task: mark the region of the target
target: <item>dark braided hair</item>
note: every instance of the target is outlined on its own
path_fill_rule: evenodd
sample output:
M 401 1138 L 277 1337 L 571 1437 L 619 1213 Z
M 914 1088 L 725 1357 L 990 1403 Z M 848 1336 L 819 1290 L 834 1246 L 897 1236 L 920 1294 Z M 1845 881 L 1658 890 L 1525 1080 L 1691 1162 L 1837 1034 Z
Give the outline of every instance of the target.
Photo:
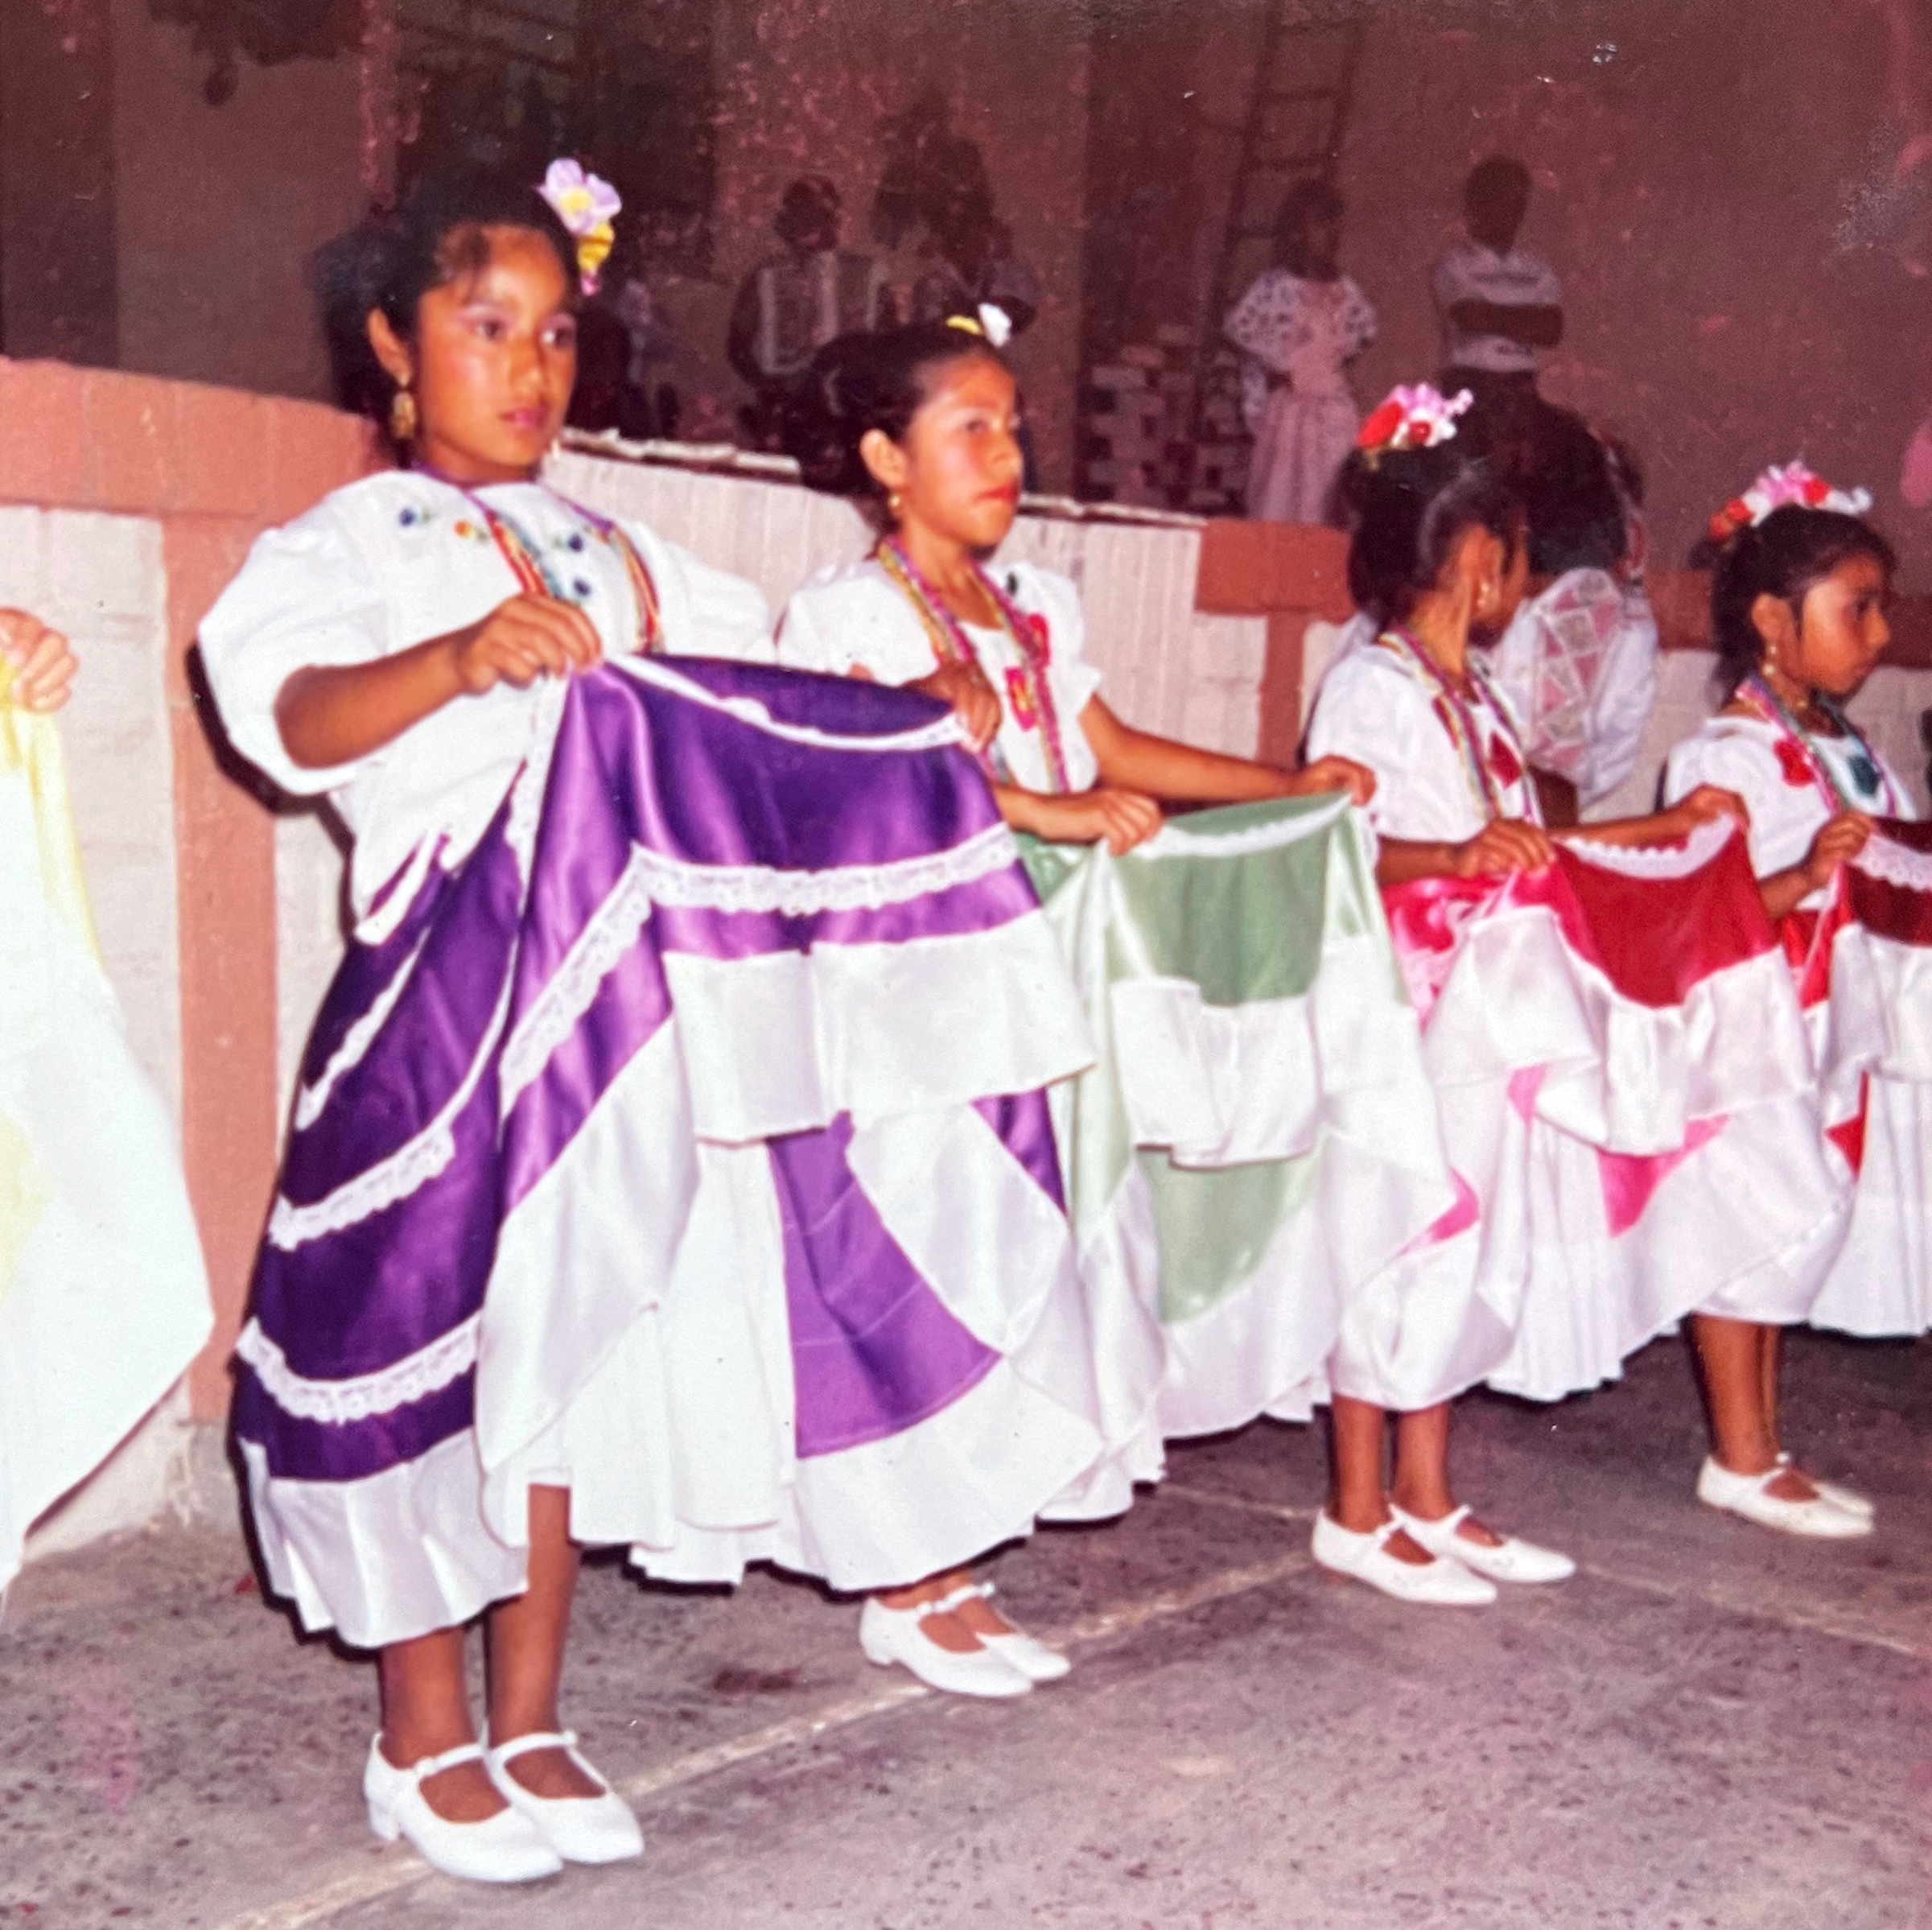
M 467 170 L 426 175 L 393 212 L 374 214 L 319 249 L 311 261 L 311 278 L 321 313 L 337 396 L 342 406 L 385 425 L 397 386 L 376 357 L 368 336 L 368 316 L 379 311 L 402 339 L 414 340 L 419 303 L 428 291 L 480 271 L 489 263 L 488 228 L 527 229 L 554 249 L 573 303 L 581 293 L 575 241 L 534 184 L 502 172 Z
M 1867 557 L 1880 565 L 1889 585 L 1896 569 L 1896 555 L 1883 535 L 1858 517 L 1832 510 L 1787 504 L 1729 538 L 1717 555 L 1712 586 L 1712 621 L 1720 684 L 1727 695 L 1761 667 L 1765 645 L 1751 613 L 1758 596 L 1769 594 L 1785 602 L 1801 625 L 1805 597 L 1843 561 Z

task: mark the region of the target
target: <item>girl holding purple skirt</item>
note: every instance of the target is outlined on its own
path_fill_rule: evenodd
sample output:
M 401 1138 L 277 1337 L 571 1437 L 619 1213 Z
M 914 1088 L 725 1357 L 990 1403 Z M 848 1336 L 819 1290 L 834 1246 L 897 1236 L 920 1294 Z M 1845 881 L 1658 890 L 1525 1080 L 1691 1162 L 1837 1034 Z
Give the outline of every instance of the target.
M 383 1718 L 364 1776 L 371 1825 L 455 1874 L 509 1882 L 640 1853 L 636 1821 L 560 1726 L 558 1693 L 580 1544 L 622 1543 L 653 1573 L 720 1581 L 764 1558 L 867 1592 L 867 1652 L 969 1693 L 1019 1694 L 1065 1664 L 1018 1631 L 987 1639 L 927 1605 L 966 1584 L 961 1564 L 1017 1533 L 1101 1451 L 1066 1351 L 1048 1342 L 1077 1284 L 1043 1088 L 1091 1056 L 1081 1016 L 1007 830 L 949 715 L 929 699 L 772 668 L 763 600 L 639 527 L 593 516 L 535 480 L 570 398 L 580 266 L 596 253 L 602 184 L 553 173 L 545 192 L 483 179 L 426 182 L 397 215 L 329 252 L 323 290 L 373 358 L 345 362 L 410 464 L 356 483 L 260 542 L 201 630 L 208 675 L 235 746 L 286 791 L 327 797 L 352 831 L 353 938 L 303 1061 L 240 1355 L 235 1424 L 269 1579 L 308 1627 L 379 1652 Z M 464 1626 L 481 1615 L 488 1635 L 488 1730 L 479 1741 L 463 1684 Z

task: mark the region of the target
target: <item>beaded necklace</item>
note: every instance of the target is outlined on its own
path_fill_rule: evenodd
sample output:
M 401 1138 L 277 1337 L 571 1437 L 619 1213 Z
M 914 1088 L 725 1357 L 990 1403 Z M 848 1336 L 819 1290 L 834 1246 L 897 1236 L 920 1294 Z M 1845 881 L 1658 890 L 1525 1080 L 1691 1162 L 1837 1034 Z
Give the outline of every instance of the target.
M 1473 799 L 1487 822 L 1506 817 L 1504 792 L 1484 754 L 1482 736 L 1468 697 L 1442 667 L 1407 631 L 1394 629 L 1383 632 L 1375 641 L 1400 659 L 1411 674 L 1431 695 L 1431 707 L 1456 750 Z M 1514 755 L 1519 773 L 1527 774 L 1528 757 L 1514 724 L 1480 668 L 1472 661 L 1466 665 L 1467 681 L 1485 701 Z M 1533 788 L 1524 786 L 1530 821 L 1541 822 Z
M 539 550 L 509 517 L 486 501 L 475 491 L 432 470 L 421 471 L 458 491 L 472 505 L 525 594 L 548 596 L 558 600 L 575 601 Z M 633 541 L 619 525 L 550 490 L 553 497 L 588 524 L 599 538 L 617 551 L 624 564 L 637 619 L 637 650 L 646 655 L 662 648 L 661 604 L 648 567 Z
M 1021 612 L 976 562 L 973 567 L 995 610 L 999 626 L 1012 641 L 1020 662 L 1005 670 L 1005 708 L 1021 728 L 1039 736 L 1047 768 L 1048 790 L 1063 794 L 1070 790 L 1060 722 L 1048 678 L 1050 654 L 1044 624 Z M 912 604 L 937 658 L 941 663 L 978 666 L 978 655 L 962 623 L 945 604 L 895 536 L 881 538 L 874 556 L 888 576 Z M 995 743 L 991 748 L 990 768 L 997 779 L 1011 781 L 1011 773 Z
M 1900 806 L 1890 778 L 1863 733 L 1835 700 L 1817 691 L 1812 699 L 1856 749 L 1850 765 L 1854 783 L 1860 791 L 1869 790 L 1869 799 L 1848 795 L 1818 743 L 1760 673 L 1753 673 L 1738 686 L 1736 697 L 1762 720 L 1779 729 L 1801 753 L 1829 808 L 1871 811 L 1874 805 L 1883 806 L 1874 814 L 1897 816 Z

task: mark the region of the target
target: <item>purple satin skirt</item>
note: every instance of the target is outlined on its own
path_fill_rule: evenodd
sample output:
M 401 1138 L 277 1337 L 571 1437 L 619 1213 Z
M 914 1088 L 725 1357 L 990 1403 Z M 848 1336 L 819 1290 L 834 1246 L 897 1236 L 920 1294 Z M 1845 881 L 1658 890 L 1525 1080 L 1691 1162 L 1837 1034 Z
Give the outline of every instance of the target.
M 679 1016 L 680 967 L 719 978 L 821 947 L 891 947 L 995 933 L 1036 912 L 1037 902 L 970 757 L 933 741 L 940 708 L 912 693 L 755 666 L 689 659 L 596 672 L 558 688 L 554 716 L 481 842 L 456 864 L 430 864 L 406 905 L 378 903 L 340 967 L 315 1027 L 239 1359 L 236 1432 L 274 1484 L 366 1484 L 472 1431 L 488 1406 L 493 1280 L 508 1225 L 538 1195 L 552 1223 L 570 1225 L 572 1146 L 616 1084 Z M 884 1225 L 847 1157 L 852 1124 L 833 1096 L 822 1121 L 767 1140 L 783 1233 L 797 1456 L 803 1459 L 892 1437 L 966 1396 L 1000 1358 L 951 1313 Z M 501 1371 L 552 1385 L 560 1404 L 622 1317 L 606 1278 L 590 1293 L 563 1253 Z M 597 1218 L 634 1228 L 641 1297 L 691 1205 L 674 1160 L 616 1182 L 599 1167 Z M 1044 1095 L 1038 1090 L 967 1098 L 1047 1199 L 1064 1210 Z M 661 1091 L 626 1087 L 627 1105 L 659 1109 L 665 1137 L 706 1136 L 684 1054 L 659 1054 Z M 737 1041 L 707 1038 L 704 1056 L 753 1089 L 765 1067 L 731 1064 Z M 291 1518 L 279 1531 L 294 1540 L 317 1530 Z

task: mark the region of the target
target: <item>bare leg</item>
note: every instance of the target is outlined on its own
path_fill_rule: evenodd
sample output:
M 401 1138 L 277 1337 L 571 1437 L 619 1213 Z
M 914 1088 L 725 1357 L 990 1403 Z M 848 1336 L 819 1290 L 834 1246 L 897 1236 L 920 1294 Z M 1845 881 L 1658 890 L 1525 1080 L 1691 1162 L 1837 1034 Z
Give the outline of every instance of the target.
M 1783 1330 L 1780 1326 L 1767 1323 L 1761 1326 L 1761 1377 L 1762 1392 L 1762 1408 L 1768 1432 L 1774 1448 L 1782 1445 L 1778 1426 L 1780 1380 Z
M 400 1769 L 476 1739 L 464 1671 L 465 1631 L 458 1627 L 384 1648 L 377 1659 L 382 1716 L 381 1753 L 392 1765 Z M 480 1763 L 472 1762 L 440 1772 L 422 1784 L 422 1794 L 434 1812 L 452 1822 L 480 1821 L 507 1807 Z
M 1440 1520 L 1458 1506 L 1450 1484 L 1447 1466 L 1451 1408 L 1444 1402 L 1430 1408 L 1402 1414 L 1398 1417 L 1393 1498 L 1403 1511 L 1428 1522 Z M 1499 1545 L 1502 1539 L 1472 1515 L 1458 1525 L 1457 1533 L 1473 1542 L 1488 1546 Z
M 1714 1457 L 1720 1466 L 1734 1474 L 1753 1475 L 1768 1473 L 1776 1464 L 1778 1446 L 1772 1407 L 1767 1404 L 1767 1385 L 1775 1386 L 1778 1330 L 1764 1324 L 1695 1313 L 1689 1323 L 1707 1410 Z M 1811 1499 L 1816 1490 L 1796 1470 L 1788 1470 L 1765 1491 L 1778 1499 L 1799 1500 Z
M 559 1729 L 558 1688 L 580 1557 L 568 1535 L 569 1491 L 536 1486 L 529 1491 L 529 1549 L 527 1587 L 521 1595 L 496 1603 L 487 1619 L 490 1738 L 499 1744 L 532 1732 L 554 1732 Z M 548 1797 L 597 1795 L 598 1786 L 583 1775 L 562 1749 L 533 1750 L 511 1760 L 507 1772 L 534 1794 Z
M 1354 1533 L 1373 1533 L 1390 1518 L 1382 1478 L 1386 1410 L 1356 1398 L 1336 1395 L 1331 1406 L 1331 1487 L 1326 1509 L 1332 1520 Z M 1432 1558 L 1404 1532 L 1398 1532 L 1383 1544 L 1386 1552 L 1411 1565 L 1424 1565 Z M 1407 1423 L 1415 1417 L 1398 1417 L 1398 1439 Z

